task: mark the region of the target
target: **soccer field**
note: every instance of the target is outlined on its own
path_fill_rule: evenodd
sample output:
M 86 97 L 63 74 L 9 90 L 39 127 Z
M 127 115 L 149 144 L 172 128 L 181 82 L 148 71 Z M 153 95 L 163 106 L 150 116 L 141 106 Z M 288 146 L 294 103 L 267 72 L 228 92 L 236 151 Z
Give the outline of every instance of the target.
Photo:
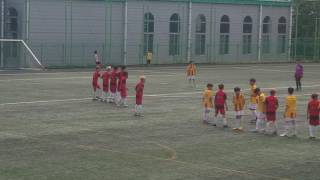
M 246 111 L 243 124 L 245 129 L 243 133 L 234 132 L 231 128 L 225 129 L 202 124 L 201 94 L 207 83 L 213 83 L 216 90 L 218 83 L 224 83 L 228 96 L 229 110 L 226 115 L 232 128 L 234 121 L 234 114 L 231 102 L 233 88 L 238 85 L 248 95 L 248 80 L 252 77 L 257 78 L 257 84 L 265 94 L 269 94 L 269 88 L 276 88 L 280 102 L 280 108 L 278 114 L 280 133 L 284 130 L 283 122 L 284 98 L 289 86 L 295 87 L 294 74 L 294 64 L 260 64 L 256 65 L 198 65 L 197 88 L 189 86 L 186 79 L 184 66 L 154 67 L 128 67 L 129 77 L 128 83 L 129 93 L 129 108 L 119 108 L 112 105 L 92 100 L 91 84 L 92 70 L 51 70 L 44 72 L 24 72 L 0 71 L 0 179 L 20 179 L 33 180 L 37 179 L 112 180 L 189 180 L 235 179 L 239 180 L 260 179 L 282 179 L 311 180 L 320 179 L 320 140 L 308 140 L 306 113 L 307 102 L 311 93 L 320 92 L 319 64 L 304 64 L 305 74 L 302 82 L 304 91 L 295 93 L 298 99 L 298 138 L 292 138 L 269 136 L 248 132 L 255 126 L 249 123 L 250 112 Z M 133 116 L 135 84 L 142 73 L 146 75 L 144 106 L 145 110 L 143 118 Z

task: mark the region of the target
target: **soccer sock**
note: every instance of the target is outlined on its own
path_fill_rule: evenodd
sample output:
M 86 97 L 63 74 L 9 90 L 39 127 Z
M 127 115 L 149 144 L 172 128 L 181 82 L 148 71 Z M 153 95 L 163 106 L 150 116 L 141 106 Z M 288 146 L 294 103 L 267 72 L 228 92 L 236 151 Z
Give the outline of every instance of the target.
M 236 117 L 236 128 L 240 128 L 241 126 L 241 117 Z
M 310 125 L 309 126 L 309 135 L 310 137 L 314 137 L 314 126 Z
M 251 110 L 252 114 L 252 118 L 253 120 L 257 119 L 257 114 L 256 110 Z
M 297 134 L 296 129 L 296 123 L 294 119 L 292 122 L 292 125 L 293 135 L 296 135 Z
M 256 130 L 259 130 L 260 128 L 261 120 L 259 119 L 257 119 L 256 124 Z
M 267 133 L 271 132 L 270 128 L 271 130 L 271 122 L 267 122 L 266 127 L 266 132 L 269 132 Z
M 224 116 L 223 121 L 223 125 L 226 126 L 227 126 L 227 120 Z
M 296 81 L 296 88 L 298 91 L 299 87 L 299 83 L 297 79 Z

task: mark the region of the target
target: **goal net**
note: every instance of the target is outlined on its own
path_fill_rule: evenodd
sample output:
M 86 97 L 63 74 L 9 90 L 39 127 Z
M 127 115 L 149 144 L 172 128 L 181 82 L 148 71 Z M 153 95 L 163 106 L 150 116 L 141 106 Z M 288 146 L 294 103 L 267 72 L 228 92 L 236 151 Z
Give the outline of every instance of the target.
M 28 45 L 24 40 L 18 39 L 0 39 L 0 68 L 3 69 L 39 69 L 43 70 L 44 68 L 40 60 L 35 53 Z

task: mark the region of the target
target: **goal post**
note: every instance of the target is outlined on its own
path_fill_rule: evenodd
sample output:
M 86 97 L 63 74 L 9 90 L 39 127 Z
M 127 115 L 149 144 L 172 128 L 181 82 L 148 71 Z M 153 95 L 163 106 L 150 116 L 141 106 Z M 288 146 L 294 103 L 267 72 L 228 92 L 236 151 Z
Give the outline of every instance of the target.
M 35 53 L 24 40 L 20 39 L 0 39 L 0 68 L 6 68 L 23 69 L 27 68 L 36 69 L 40 69 L 44 70 L 45 69 L 40 60 L 36 55 Z

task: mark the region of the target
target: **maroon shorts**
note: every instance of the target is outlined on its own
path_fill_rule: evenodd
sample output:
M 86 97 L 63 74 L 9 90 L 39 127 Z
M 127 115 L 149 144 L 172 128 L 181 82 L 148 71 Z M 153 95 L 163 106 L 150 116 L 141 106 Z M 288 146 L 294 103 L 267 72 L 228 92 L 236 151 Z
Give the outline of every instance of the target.
M 127 92 L 126 88 L 122 88 L 120 92 L 120 94 L 122 98 L 126 98 L 127 96 Z
M 101 89 L 100 88 L 99 84 L 93 83 L 92 85 L 95 92 L 97 89 Z
M 223 106 L 215 106 L 215 113 L 217 114 L 221 113 L 219 114 L 225 115 L 225 107 Z
M 143 100 L 142 96 L 138 95 L 136 95 L 136 105 L 142 105 L 142 98 Z
M 112 93 L 116 93 L 117 87 L 115 84 L 111 84 L 110 87 L 111 94 Z
M 266 112 L 266 117 L 267 121 L 272 121 L 272 122 L 276 121 L 276 112 Z
M 319 116 L 320 115 L 316 116 L 310 116 L 309 119 L 309 124 L 313 126 L 317 126 L 320 125 Z

